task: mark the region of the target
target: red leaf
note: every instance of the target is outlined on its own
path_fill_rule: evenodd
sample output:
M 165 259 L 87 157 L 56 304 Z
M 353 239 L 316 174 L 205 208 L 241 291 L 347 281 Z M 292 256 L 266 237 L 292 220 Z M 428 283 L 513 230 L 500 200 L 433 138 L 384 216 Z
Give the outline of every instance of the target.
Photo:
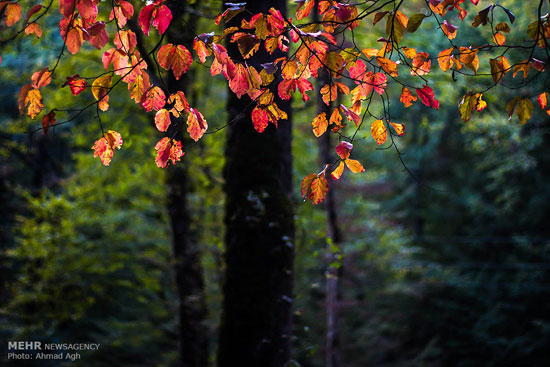
M 416 91 L 418 96 L 423 104 L 434 109 L 439 109 L 439 103 L 437 99 L 436 99 L 433 91 L 430 87 L 426 86 L 422 87 L 424 88 L 418 88 Z
M 160 66 L 167 70 L 172 69 L 172 70 L 177 81 L 183 73 L 187 72 L 189 68 L 192 63 L 192 55 L 183 45 L 179 45 L 175 46 L 169 43 L 160 48 L 157 54 L 158 61 Z
M 206 121 L 201 113 L 194 108 L 190 108 L 190 111 L 188 117 L 187 124 L 188 126 L 187 130 L 191 137 L 194 141 L 198 141 L 204 134 L 208 126 Z
M 81 93 L 87 86 L 87 82 L 83 79 L 78 79 L 80 75 L 76 74 L 74 76 L 65 78 L 68 80 L 62 85 L 62 87 L 69 86 L 73 95 L 77 95 Z
M 350 155 L 351 150 L 353 149 L 353 145 L 351 143 L 344 141 L 342 141 L 335 149 L 338 156 L 342 159 L 347 159 Z
M 81 16 L 88 21 L 92 22 L 96 19 L 98 12 L 97 6 L 94 0 L 78 0 L 77 7 L 78 10 Z
M 249 85 L 248 73 L 246 67 L 241 64 L 236 64 L 235 67 L 233 76 L 229 78 L 229 87 L 237 96 L 239 99 L 242 95 L 246 94 L 250 86 Z
M 161 5 L 153 15 L 153 27 L 157 29 L 160 35 L 164 33 L 168 27 L 172 19 L 172 14 L 169 8 L 165 5 Z
M 98 22 L 86 29 L 89 35 L 89 41 L 92 45 L 98 49 L 101 49 L 107 43 L 109 38 L 105 29 L 105 22 Z
M 162 168 L 166 167 L 170 160 L 174 166 L 185 153 L 181 149 L 182 147 L 181 142 L 167 137 L 165 137 L 156 144 L 155 149 L 157 151 L 157 155 L 155 161 L 158 167 Z
M 55 111 L 50 111 L 48 114 L 44 115 L 43 119 L 42 120 L 43 134 L 46 135 L 50 126 L 54 125 L 56 120 L 55 119 Z
M 263 109 L 257 106 L 252 110 L 251 116 L 254 128 L 260 133 L 261 133 L 265 130 L 268 125 L 268 121 L 269 123 L 267 112 Z
M 149 36 L 149 32 L 151 24 L 153 12 L 155 8 L 153 4 L 149 4 L 151 5 L 148 5 L 143 8 L 138 16 L 138 19 L 139 25 L 146 36 Z

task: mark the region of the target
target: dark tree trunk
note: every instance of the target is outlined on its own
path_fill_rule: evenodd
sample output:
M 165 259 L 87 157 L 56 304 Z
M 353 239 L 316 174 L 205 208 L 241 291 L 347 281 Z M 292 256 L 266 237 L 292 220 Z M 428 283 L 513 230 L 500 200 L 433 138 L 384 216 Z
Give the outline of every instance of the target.
M 335 194 L 335 189 L 337 186 L 337 181 L 331 181 L 331 187 L 327 194 L 324 205 L 327 219 L 327 236 L 330 240 L 326 246 L 328 267 L 326 271 L 325 296 L 326 328 L 325 353 L 325 359 L 326 367 L 340 367 L 339 341 L 338 322 L 338 309 L 341 296 L 340 291 L 340 279 L 343 272 L 343 263 L 338 268 L 329 266 L 336 260 L 336 256 L 342 253 L 340 248 L 342 239 L 338 223 Z M 329 130 L 319 138 L 319 157 L 321 165 L 330 164 L 335 160 L 331 153 L 331 134 Z M 328 73 L 320 70 L 316 92 L 320 96 L 320 88 L 328 82 Z M 321 98 L 317 99 L 317 114 L 324 112 L 330 117 L 330 108 L 323 102 Z M 338 248 L 338 253 L 334 253 L 331 244 Z
M 291 200 L 292 172 L 290 105 L 276 98 L 276 103 L 289 114 L 289 121 L 281 120 L 277 129 L 271 124 L 261 135 L 254 130 L 250 116 L 252 106 L 248 97 L 237 99 L 230 91 L 227 108 L 230 124 L 226 149 L 225 188 L 227 197 L 225 218 L 226 230 L 226 276 L 223 288 L 224 296 L 218 355 L 218 367 L 281 367 L 289 365 L 292 305 L 294 220 L 293 205 Z M 247 3 L 246 17 L 276 6 L 284 14 L 286 7 L 284 1 L 256 1 Z M 248 63 L 260 70 L 260 64 L 274 59 L 261 49 Z M 227 47 L 231 57 L 236 60 L 242 59 L 236 47 L 231 44 Z M 230 25 L 240 24 L 242 17 L 237 17 Z
M 188 204 L 188 196 L 193 190 L 193 184 L 184 161 L 177 165 L 168 167 L 166 172 L 167 206 L 172 232 L 172 241 L 176 282 L 179 299 L 179 346 L 180 354 L 179 367 L 206 367 L 208 363 L 208 355 L 207 330 L 204 323 L 206 315 L 206 305 L 203 272 L 199 244 L 196 237 L 192 233 L 190 229 L 193 218 L 190 214 L 191 210 Z M 185 7 L 189 5 L 185 2 L 171 0 L 168 4 L 173 14 L 173 21 L 167 32 L 167 42 L 184 45 L 188 50 L 192 50 L 192 43 L 198 21 L 198 16 L 186 14 Z M 181 118 L 176 124 L 174 120 L 168 132 L 168 136 L 172 136 L 183 142 L 187 155 L 190 155 L 193 144 L 183 133 L 185 121 Z M 189 83 L 190 75 L 186 74 L 178 82 L 170 71 L 167 81 L 169 92 L 182 91 L 189 97 L 190 92 Z

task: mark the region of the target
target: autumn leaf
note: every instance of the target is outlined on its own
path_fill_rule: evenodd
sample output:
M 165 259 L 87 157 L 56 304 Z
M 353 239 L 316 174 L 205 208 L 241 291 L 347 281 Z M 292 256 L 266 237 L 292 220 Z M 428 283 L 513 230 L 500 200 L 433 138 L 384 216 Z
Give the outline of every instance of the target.
M 169 43 L 160 48 L 157 54 L 157 58 L 160 66 L 166 70 L 172 69 L 176 80 L 179 80 L 183 73 L 187 72 L 192 63 L 192 55 L 184 46 L 180 45 L 175 46 Z
M 542 110 L 544 110 L 547 108 L 548 104 L 548 93 L 546 92 L 544 92 L 540 94 L 539 95 L 537 98 L 537 102 Z
M 267 127 L 269 122 L 268 115 L 265 109 L 264 109 L 257 106 L 252 110 L 251 117 L 254 127 L 257 132 L 262 133 Z
M 491 75 L 493 80 L 495 84 L 499 83 L 506 73 L 510 72 L 510 64 L 505 56 L 500 56 L 494 59 L 490 59 L 490 63 Z
M 325 177 L 325 171 L 318 175 L 314 173 L 307 176 L 302 180 L 301 187 L 301 191 L 303 199 L 310 199 L 314 205 L 321 203 L 325 198 L 328 191 L 328 183 Z
M 394 123 L 390 121 L 388 121 L 390 124 L 394 129 L 398 136 L 402 136 L 405 135 L 405 125 L 401 123 Z
M 438 55 L 438 61 L 440 68 L 443 72 L 445 72 L 451 68 L 453 64 L 453 57 L 452 53 L 455 47 L 451 47 L 451 48 L 441 51 Z
M 387 138 L 387 129 L 383 121 L 381 120 L 375 120 L 371 125 L 371 135 L 378 145 L 381 145 L 385 143 Z
M 328 121 L 325 112 L 322 112 L 313 119 L 312 124 L 313 128 L 313 132 L 316 137 L 319 137 L 325 133 L 328 127 Z
M 163 34 L 168 27 L 172 19 L 172 14 L 169 8 L 165 4 L 163 6 L 164 0 L 157 0 L 152 4 L 145 6 L 141 11 L 138 17 L 138 21 L 141 28 L 143 32 L 146 36 L 149 36 L 149 31 L 151 25 L 158 30 L 159 34 Z
M 397 64 L 389 59 L 382 57 L 377 57 L 376 61 L 377 61 L 378 65 L 389 75 L 393 77 L 397 77 L 398 75 L 397 68 Z
M 206 43 L 199 37 L 202 35 L 198 35 L 200 36 L 195 37 L 193 43 L 193 48 L 198 56 L 201 63 L 203 63 L 206 61 L 206 57 L 210 56 L 212 52 L 208 47 L 207 49 Z
M 98 101 L 98 107 L 103 111 L 108 110 L 109 106 L 108 102 L 109 100 L 109 96 L 108 94 L 110 90 L 112 83 L 112 78 L 111 74 L 107 74 L 94 80 L 91 90 L 94 97 Z
M 336 180 L 340 179 L 341 175 L 343 174 L 344 168 L 344 162 L 342 161 L 340 161 L 337 167 L 337 168 L 332 171 L 331 176 L 334 180 Z
M 190 107 L 187 99 L 183 91 L 178 91 L 170 95 L 168 99 L 168 104 L 172 104 L 173 106 L 170 111 L 174 117 L 178 118 L 182 112 L 188 113 L 190 111 Z
M 115 5 L 112 9 L 109 18 L 111 21 L 115 19 L 119 27 L 123 28 L 126 24 L 128 19 L 132 18 L 134 13 L 134 9 L 131 3 L 123 0 L 115 1 Z
M 423 19 L 427 16 L 423 14 L 413 14 L 409 19 L 407 28 L 407 32 L 412 33 L 416 32 L 422 23 Z
M 190 135 L 190 136 L 194 141 L 198 141 L 204 134 L 208 127 L 208 125 L 202 114 L 194 108 L 190 108 L 190 110 L 187 121 L 187 127 L 188 125 L 187 131 Z
M 516 109 L 516 114 L 522 124 L 525 124 L 531 117 L 533 112 L 534 106 L 530 99 L 528 98 L 521 98 L 518 103 Z
M 6 17 L 5 21 L 7 26 L 10 27 L 12 26 L 20 20 L 21 16 L 21 8 L 19 4 L 17 3 L 9 3 L 5 6 L 4 11 Z
M 33 74 L 31 78 L 33 88 L 39 89 L 39 88 L 47 86 L 51 81 L 51 75 L 52 73 L 50 72 L 48 67 L 34 73 Z
M 445 35 L 451 40 L 455 38 L 457 34 L 457 27 L 444 20 L 442 23 L 441 28 Z
M 140 72 L 136 77 L 133 82 L 128 83 L 128 89 L 130 97 L 137 103 L 141 103 L 143 96 L 146 91 L 150 89 L 150 83 L 148 74 L 145 72 Z
M 439 109 L 439 103 L 437 99 L 436 99 L 433 91 L 430 87 L 426 86 L 425 86 L 421 88 L 417 88 L 416 92 L 422 103 L 429 107 L 433 108 L 434 109 Z
M 143 94 L 141 99 L 140 104 L 148 113 L 153 110 L 157 111 L 161 109 L 165 106 L 166 101 L 166 97 L 164 92 L 159 86 L 154 86 L 145 93 Z
M 351 159 L 345 159 L 344 162 L 348 168 L 351 172 L 356 173 L 364 172 L 365 170 L 361 163 L 359 161 Z
M 308 16 L 313 8 L 315 4 L 315 0 L 301 0 L 297 1 L 298 5 L 296 13 L 296 17 L 299 21 L 300 20 Z
M 55 116 L 55 111 L 51 110 L 53 111 L 51 111 L 45 115 L 43 117 L 41 122 L 42 126 L 43 135 L 47 135 L 47 134 L 49 127 L 54 125 L 56 121 Z
M 167 130 L 171 123 L 170 116 L 170 112 L 167 110 L 163 108 L 163 109 L 158 110 L 155 116 L 155 125 L 159 131 L 163 132 Z
M 460 54 L 459 59 L 460 63 L 464 64 L 464 66 L 475 72 L 476 74 L 479 67 L 479 59 L 477 55 L 478 51 L 477 49 L 474 49 L 466 47 L 459 47 L 459 50 Z
M 404 105 L 406 107 L 410 107 L 417 99 L 417 97 L 413 95 L 407 87 L 403 87 L 402 90 L 401 97 L 400 95 L 400 100 Z
M 466 122 L 470 120 L 472 112 L 475 110 L 479 112 L 487 106 L 486 102 L 482 100 L 482 93 L 475 93 L 469 92 L 463 96 L 460 102 L 458 107 L 461 118 Z
M 103 165 L 109 166 L 113 156 L 115 149 L 120 149 L 123 143 L 121 135 L 117 132 L 112 130 L 108 130 L 101 139 L 97 140 L 92 147 L 94 151 L 94 157 L 99 157 Z
M 160 168 L 165 168 L 170 161 L 172 165 L 175 165 L 177 161 L 180 161 L 181 157 L 185 154 L 182 150 L 182 145 L 180 141 L 164 137 L 155 145 L 155 150 L 157 150 L 157 155 L 155 159 L 156 165 Z
M 415 75 L 420 76 L 428 74 L 430 71 L 431 65 L 431 61 L 429 58 L 429 54 L 425 52 L 420 52 L 418 53 L 417 53 L 412 62 L 411 75 Z
M 343 160 L 349 158 L 351 150 L 353 149 L 353 144 L 350 143 L 345 141 L 341 141 L 339 145 L 335 148 L 337 155 Z
M 26 35 L 35 34 L 37 38 L 40 38 L 42 35 L 42 31 L 40 27 L 37 23 L 31 23 L 25 27 L 25 33 Z

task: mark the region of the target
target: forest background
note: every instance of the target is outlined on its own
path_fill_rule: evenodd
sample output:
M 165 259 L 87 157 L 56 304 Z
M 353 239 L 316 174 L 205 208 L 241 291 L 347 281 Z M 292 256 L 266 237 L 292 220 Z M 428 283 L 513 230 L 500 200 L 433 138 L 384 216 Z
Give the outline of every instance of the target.
M 297 97 L 293 102 L 293 179 L 296 226 L 293 308 L 292 366 L 325 366 L 327 274 L 339 274 L 338 310 L 337 346 L 341 366 L 544 366 L 550 363 L 550 231 L 550 117 L 537 109 L 527 125 L 509 118 L 498 101 L 513 99 L 516 91 L 503 89 L 484 97 L 490 106 L 465 124 L 457 112 L 457 100 L 474 86 L 488 86 L 483 78 L 452 78 L 433 67 L 432 86 L 437 93 L 441 108 L 436 112 L 418 104 L 405 109 L 395 95 L 391 101 L 394 116 L 407 123 L 407 134 L 398 141 L 408 173 L 394 150 L 381 150 L 364 130 L 353 154 L 367 170 L 361 174 L 347 174 L 332 187 L 340 239 L 336 245 L 327 230 L 326 204 L 315 206 L 301 201 L 300 179 L 320 167 L 319 145 L 311 133 L 311 117 L 315 115 L 315 104 L 304 105 Z M 162 170 L 155 166 L 153 144 L 161 137 L 152 127 L 152 118 L 124 97 L 112 94 L 110 111 L 102 116 L 103 124 L 115 127 L 125 138 L 125 147 L 106 168 L 90 153 L 98 128 L 93 116 L 84 114 L 69 124 L 51 130 L 47 135 L 25 133 L 38 123 L 18 115 L 17 92 L 30 79 L 30 71 L 52 64 L 62 44 L 53 19 L 40 44 L 33 36 L 6 45 L 2 51 L 0 113 L 0 338 L 3 349 L 7 340 L 84 341 L 101 343 L 102 348 L 71 364 L 86 366 L 174 366 L 178 359 L 178 306 L 165 182 L 171 168 Z M 207 312 L 201 323 L 207 331 L 207 363 L 215 365 L 224 276 L 224 149 L 226 129 L 222 129 L 188 148 L 180 164 L 187 166 L 191 190 L 188 199 L 191 241 L 200 249 Z M 214 129 L 227 123 L 225 81 L 211 77 L 205 67 L 194 64 L 188 82 L 188 96 Z M 83 75 L 96 75 L 102 71 L 100 51 L 85 46 L 81 52 L 60 65 L 59 77 L 73 74 L 73 66 Z M 437 24 L 426 22 L 424 31 L 407 35 L 410 47 L 421 47 L 431 54 L 445 48 L 446 39 L 431 36 Z M 199 15 L 196 33 L 209 32 L 222 3 L 203 0 L 193 7 Z M 525 29 L 529 21 L 521 15 L 534 12 L 535 3 L 499 1 L 518 16 L 515 27 Z M 384 32 L 383 24 L 358 30 L 355 37 L 376 40 L 367 32 Z M 71 97 L 67 87 L 50 96 L 61 106 Z M 532 91 L 549 90 L 549 81 L 541 78 L 530 85 Z M 465 26 L 462 36 L 474 43 L 479 31 Z M 60 362 L 44 361 L 29 366 L 59 366 Z M 6 362 L 4 348 L 0 360 Z

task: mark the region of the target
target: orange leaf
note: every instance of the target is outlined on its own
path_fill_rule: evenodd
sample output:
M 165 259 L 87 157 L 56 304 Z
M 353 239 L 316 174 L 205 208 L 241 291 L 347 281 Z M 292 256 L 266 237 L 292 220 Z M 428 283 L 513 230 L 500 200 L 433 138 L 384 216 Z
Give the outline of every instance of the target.
M 388 74 L 393 77 L 397 77 L 398 75 L 397 68 L 397 64 L 389 59 L 382 57 L 377 57 L 376 61 L 377 61 L 378 65 Z
M 313 119 L 312 124 L 313 128 L 313 132 L 316 137 L 323 135 L 326 131 L 328 127 L 328 123 L 325 112 L 322 112 Z
M 95 142 L 92 148 L 94 151 L 94 157 L 99 157 L 103 165 L 109 166 L 114 153 L 114 149 L 120 149 L 123 143 L 121 135 L 117 132 L 112 130 L 108 130 L 103 137 Z
M 347 159 L 344 161 L 346 165 L 353 173 L 357 173 L 364 172 L 365 170 L 361 163 L 359 161 L 351 159 Z
M 400 101 L 403 103 L 405 107 L 410 107 L 413 103 L 413 102 L 417 100 L 417 97 L 411 94 L 410 90 L 406 87 L 403 87 L 402 92 L 400 97 Z
M 33 119 L 40 113 L 44 106 L 42 102 L 43 102 L 42 96 L 39 90 L 34 88 L 29 90 L 24 100 L 24 104 L 27 108 L 27 115 Z
M 186 97 L 183 91 L 178 91 L 175 93 L 171 94 L 169 98 L 168 97 L 168 102 L 169 104 L 173 104 L 173 108 L 170 111 L 174 117 L 178 118 L 179 117 L 181 112 L 189 113 L 190 107 Z
M 194 108 L 190 108 L 190 110 L 187 121 L 188 126 L 187 131 L 190 135 L 190 136 L 194 141 L 198 141 L 204 134 L 208 127 L 207 123 L 202 114 Z
M 205 63 L 206 57 L 211 55 L 211 50 L 208 49 L 203 41 L 197 37 L 196 36 L 193 42 L 193 48 L 196 52 L 197 56 L 198 56 L 201 63 Z
M 167 130 L 171 123 L 170 116 L 170 112 L 167 110 L 163 108 L 158 111 L 155 116 L 155 125 L 159 131 L 163 132 Z
M 457 27 L 449 23 L 445 20 L 444 20 L 441 26 L 441 28 L 446 36 L 451 40 L 455 38 L 457 34 Z
M 20 20 L 21 16 L 21 8 L 19 4 L 17 3 L 8 3 L 5 8 L 6 22 L 6 26 L 10 27 Z
M 430 70 L 431 66 L 431 60 L 429 59 L 429 55 L 425 52 L 419 52 L 414 58 L 412 64 L 411 75 L 417 75 L 419 76 L 428 74 Z
M 148 74 L 145 72 L 140 72 L 136 77 L 134 81 L 128 84 L 128 88 L 130 97 L 136 102 L 134 103 L 140 103 L 145 92 L 150 89 L 150 83 Z
M 40 88 L 48 85 L 51 81 L 51 71 L 50 73 L 48 66 L 40 71 L 34 72 L 31 78 L 33 82 L 32 84 L 33 88 L 39 89 Z
M 35 34 L 37 38 L 40 38 L 42 35 L 42 31 L 40 27 L 37 23 L 30 23 L 25 29 L 25 34 L 29 35 L 31 34 Z
M 500 45 L 498 46 L 504 45 L 506 39 L 505 35 L 500 32 L 496 32 L 493 37 L 493 39 L 496 45 Z
M 179 45 L 175 46 L 173 44 L 169 43 L 160 48 L 157 54 L 157 58 L 160 66 L 166 70 L 172 69 L 174 75 L 177 81 L 182 75 L 189 70 L 192 63 L 192 56 L 190 52 L 183 45 Z
M 331 173 L 331 177 L 335 180 L 341 179 L 340 178 L 344 170 L 344 163 L 345 162 L 341 161 L 340 162 L 336 169 Z
M 453 64 L 453 58 L 452 53 L 455 47 L 451 47 L 451 48 L 441 51 L 438 56 L 438 62 L 440 67 L 443 72 L 445 72 L 451 68 Z
M 312 0 L 300 0 L 302 1 L 298 1 L 298 7 L 296 13 L 296 17 L 299 21 L 300 20 L 308 16 L 313 8 L 316 1 Z
M 371 125 L 371 134 L 374 139 L 378 145 L 380 145 L 384 144 L 387 138 L 387 129 L 383 121 L 381 120 L 375 120 Z
M 403 136 L 405 133 L 405 125 L 401 123 L 397 123 L 389 122 L 392 127 L 393 127 L 395 131 L 398 135 L 399 136 Z
M 496 84 L 500 82 L 506 73 L 510 72 L 510 64 L 505 56 L 500 56 L 494 59 L 490 59 L 491 75 L 494 82 Z
M 543 92 L 537 97 L 537 101 L 541 109 L 545 110 L 547 108 L 548 104 L 548 94 L 547 92 Z
M 328 183 L 325 177 L 324 171 L 318 175 L 313 173 L 307 176 L 302 180 L 301 187 L 301 192 L 304 199 L 309 198 L 314 205 L 321 203 L 325 198 L 328 191 Z

